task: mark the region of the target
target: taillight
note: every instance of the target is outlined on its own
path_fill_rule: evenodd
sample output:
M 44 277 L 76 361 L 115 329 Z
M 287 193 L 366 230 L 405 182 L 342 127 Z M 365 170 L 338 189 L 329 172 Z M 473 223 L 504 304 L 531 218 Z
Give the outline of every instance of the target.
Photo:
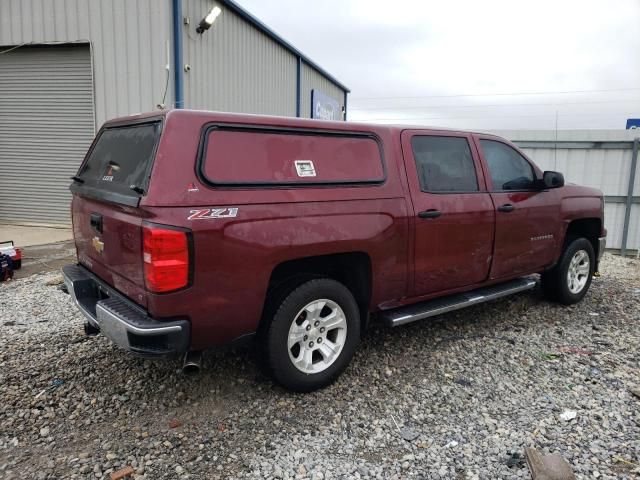
M 189 282 L 189 241 L 187 232 L 179 230 L 169 229 L 153 226 L 143 226 L 143 255 L 145 279 L 147 288 L 150 292 L 163 293 L 179 289 L 187 286 Z

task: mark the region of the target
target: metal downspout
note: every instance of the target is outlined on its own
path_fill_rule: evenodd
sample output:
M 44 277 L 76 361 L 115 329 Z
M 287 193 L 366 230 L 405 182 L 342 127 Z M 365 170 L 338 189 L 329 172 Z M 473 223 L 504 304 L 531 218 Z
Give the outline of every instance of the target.
M 296 117 L 301 117 L 301 77 L 302 63 L 302 59 L 299 55 L 297 58 L 296 81 Z
M 627 244 L 631 210 L 632 208 L 634 188 L 638 158 L 638 154 L 640 138 L 635 138 L 633 142 L 633 146 L 631 163 L 629 181 L 627 193 L 625 213 L 620 255 L 625 257 Z
M 344 111 L 343 120 L 346 121 L 347 121 L 347 97 L 348 93 L 345 89 L 344 94 Z
M 183 61 L 182 38 L 182 0 L 172 0 L 173 6 L 173 43 L 174 63 L 174 91 L 175 101 L 174 105 L 176 109 L 184 108 L 184 96 L 183 73 Z

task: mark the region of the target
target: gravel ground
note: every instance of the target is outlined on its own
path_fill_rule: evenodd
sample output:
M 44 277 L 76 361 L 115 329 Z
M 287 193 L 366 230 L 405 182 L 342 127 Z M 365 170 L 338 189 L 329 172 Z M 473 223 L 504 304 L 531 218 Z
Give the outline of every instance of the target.
M 628 390 L 640 387 L 640 262 L 606 255 L 602 277 L 596 279 L 583 303 L 569 308 L 544 302 L 538 290 L 396 329 L 373 326 L 364 339 L 351 366 L 336 384 L 319 392 L 304 395 L 285 392 L 259 373 L 246 350 L 207 354 L 202 375 L 191 379 L 178 374 L 179 363 L 136 359 L 120 352 L 102 337 L 84 338 L 81 318 L 69 298 L 55 286 L 55 271 L 0 285 L 0 478 L 110 478 L 108 473 L 131 464 L 138 479 L 281 478 L 385 478 L 470 479 L 531 478 L 522 457 L 525 446 L 534 446 L 544 452 L 558 452 L 568 460 L 578 478 L 627 479 L 640 477 L 640 400 Z M 568 410 L 577 413 L 573 420 L 561 419 Z

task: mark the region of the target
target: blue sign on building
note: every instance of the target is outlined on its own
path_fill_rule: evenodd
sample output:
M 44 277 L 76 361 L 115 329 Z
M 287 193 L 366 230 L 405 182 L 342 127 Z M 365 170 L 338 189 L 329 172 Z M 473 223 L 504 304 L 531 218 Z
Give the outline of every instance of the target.
M 626 125 L 626 129 L 640 129 L 640 118 L 637 118 L 633 119 L 627 119 Z
M 342 110 L 339 102 L 333 98 L 316 89 L 313 88 L 311 98 L 311 118 L 326 120 L 342 120 Z

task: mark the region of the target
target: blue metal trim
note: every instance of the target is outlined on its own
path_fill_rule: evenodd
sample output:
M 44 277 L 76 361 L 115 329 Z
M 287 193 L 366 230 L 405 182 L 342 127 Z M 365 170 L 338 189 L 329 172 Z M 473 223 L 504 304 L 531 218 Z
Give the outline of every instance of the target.
M 312 67 L 344 91 L 350 92 L 349 88 L 340 82 L 325 70 L 319 66 L 293 46 L 273 31 L 263 23 L 232 0 L 219 0 L 219 2 L 223 4 L 242 18 L 252 24 L 266 35 L 303 60 L 307 64 Z
M 297 58 L 296 82 L 296 117 L 301 117 L 301 98 L 302 94 L 301 87 L 301 79 L 302 63 L 302 59 L 299 55 Z
M 182 35 L 182 0 L 173 0 L 173 38 L 174 68 L 174 86 L 175 108 L 178 109 L 184 108 L 183 64 Z
M 344 116 L 343 120 L 346 121 L 347 121 L 347 99 L 348 93 L 346 90 L 344 93 Z

